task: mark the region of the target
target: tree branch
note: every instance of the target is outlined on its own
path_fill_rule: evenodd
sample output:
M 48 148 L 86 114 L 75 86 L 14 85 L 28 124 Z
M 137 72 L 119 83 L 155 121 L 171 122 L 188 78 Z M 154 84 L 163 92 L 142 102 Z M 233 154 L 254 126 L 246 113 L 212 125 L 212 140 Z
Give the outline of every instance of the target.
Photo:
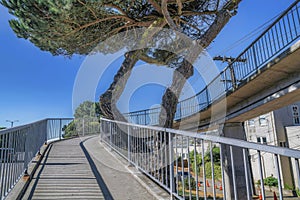
M 83 25 L 76 29 L 72 31 L 65 35 L 66 36 L 68 36 L 81 30 L 89 27 L 99 23 L 102 22 L 114 19 L 124 19 L 128 21 L 133 21 L 132 19 L 122 15 L 114 15 L 112 16 L 100 19 L 98 19 L 94 21 L 87 24 Z
M 179 16 L 182 15 L 182 10 L 183 6 L 181 0 L 176 0 L 178 7 L 178 14 Z
M 205 11 L 198 12 L 192 11 L 184 11 L 182 12 L 182 16 L 188 16 L 203 15 L 208 15 L 215 14 L 219 11 L 215 10 L 211 11 L 212 10 L 209 10 Z
M 170 15 L 168 11 L 167 5 L 167 1 L 169 0 L 162 0 L 161 2 L 162 8 L 162 12 L 165 19 L 170 28 L 174 30 L 179 31 L 178 27 L 176 25 Z
M 154 8 L 159 14 L 163 15 L 162 10 L 160 6 L 156 1 L 157 0 L 148 0 L 148 1 Z
M 120 8 L 119 6 L 112 4 L 106 4 L 103 6 L 108 7 L 110 7 L 116 9 L 117 10 L 122 14 L 128 17 L 127 13 Z
M 208 47 L 210 44 L 220 32 L 227 23 L 232 16 L 229 11 L 235 9 L 242 0 L 232 0 L 229 2 L 218 12 L 214 21 L 209 28 L 197 41 L 199 44 L 200 45 L 204 48 Z
M 98 18 L 95 12 L 88 6 L 83 2 L 80 0 L 78 0 L 79 3 L 84 6 L 91 12 L 95 19 L 99 19 Z

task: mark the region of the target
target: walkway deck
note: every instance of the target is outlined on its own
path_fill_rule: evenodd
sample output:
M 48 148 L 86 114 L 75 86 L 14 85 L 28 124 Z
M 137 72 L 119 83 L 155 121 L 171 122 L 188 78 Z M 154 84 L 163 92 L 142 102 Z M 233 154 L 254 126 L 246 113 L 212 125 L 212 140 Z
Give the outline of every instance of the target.
M 100 146 L 98 137 L 88 137 L 84 138 L 78 138 L 54 143 L 50 146 L 26 192 L 23 199 L 157 199 L 149 193 L 147 189 L 140 184 L 128 170 L 127 168 L 101 145 Z M 101 157 L 101 161 L 97 159 Z

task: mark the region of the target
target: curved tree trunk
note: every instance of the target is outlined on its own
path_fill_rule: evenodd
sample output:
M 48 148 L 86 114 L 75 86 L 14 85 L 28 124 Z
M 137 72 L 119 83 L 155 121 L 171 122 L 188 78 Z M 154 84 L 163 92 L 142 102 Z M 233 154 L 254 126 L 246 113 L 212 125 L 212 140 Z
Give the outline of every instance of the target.
M 106 92 L 100 96 L 100 108 L 106 118 L 113 119 L 120 121 L 128 121 L 124 117 L 119 111 L 116 104 L 120 97 L 123 92 L 129 77 L 130 77 L 131 71 L 136 63 L 139 59 L 148 41 L 151 41 L 152 37 L 161 29 L 157 29 L 163 27 L 167 24 L 162 18 L 158 18 L 144 31 L 140 41 L 136 43 L 136 48 L 139 50 L 132 51 L 125 54 L 125 59 L 116 75 L 114 77 L 114 81 Z
M 121 114 L 117 108 L 116 104 L 118 100 L 122 94 L 124 90 L 131 73 L 131 71 L 139 59 L 139 54 L 141 53 L 141 49 L 136 51 L 132 51 L 125 54 L 125 58 L 120 68 L 117 73 L 114 77 L 114 79 L 108 90 L 100 96 L 100 108 L 104 116 L 109 119 L 115 119 L 121 121 L 126 121 L 122 114 Z
M 194 73 L 193 69 L 194 71 L 193 65 L 186 60 L 184 60 L 181 65 L 180 67 L 179 67 L 174 71 L 172 85 L 168 88 L 166 90 L 162 98 L 162 111 L 160 112 L 159 119 L 159 126 L 168 128 L 173 126 L 173 121 L 178 101 L 178 98 L 187 79 L 191 77 Z

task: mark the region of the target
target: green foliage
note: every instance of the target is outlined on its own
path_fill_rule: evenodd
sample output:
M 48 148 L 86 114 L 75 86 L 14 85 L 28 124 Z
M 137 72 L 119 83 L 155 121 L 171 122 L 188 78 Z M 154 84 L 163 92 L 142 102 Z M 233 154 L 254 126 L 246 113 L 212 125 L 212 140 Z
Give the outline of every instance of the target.
M 73 137 L 78 135 L 76 130 L 75 121 L 70 122 L 67 126 L 66 124 L 62 129 L 63 132 L 64 130 L 64 134 L 63 136 L 64 138 L 68 138 Z
M 6 129 L 6 127 L 0 127 L 0 130 Z
M 95 117 L 99 117 L 101 114 L 100 110 L 99 103 L 97 103 L 89 101 L 86 101 L 82 103 L 75 109 L 75 112 L 74 117 L 77 118 L 83 118 L 90 117 L 94 118 Z
M 217 180 L 222 180 L 221 166 L 216 164 L 214 164 L 214 178 Z M 205 162 L 205 169 L 206 177 L 208 178 L 212 178 L 212 169 L 211 164 L 212 164 L 211 162 L 207 162 L 206 164 Z
M 212 149 L 213 159 L 215 164 L 220 164 L 220 148 L 215 146 L 215 144 Z M 210 153 L 210 148 L 208 148 L 205 154 L 204 158 L 205 162 L 211 162 Z
M 300 197 L 300 189 L 298 188 L 297 187 L 296 192 L 297 196 Z
M 212 150 L 214 162 L 214 173 L 215 179 L 220 180 L 222 179 L 221 169 L 220 162 L 220 148 L 215 146 L 214 146 Z M 211 161 L 210 154 L 210 147 L 205 154 L 204 159 L 205 162 L 206 176 L 211 179 L 212 175 Z M 200 174 L 200 170 L 202 169 L 202 158 L 201 154 L 197 153 L 196 154 L 196 163 L 198 171 L 198 174 Z M 190 157 L 191 168 L 192 168 L 195 173 L 196 171 L 195 166 L 194 151 L 191 151 L 189 155 Z
M 192 190 L 195 190 L 196 188 L 196 182 L 194 178 L 192 177 L 190 177 L 190 185 Z M 185 188 L 189 188 L 189 178 L 184 178 L 184 184 Z
M 194 151 L 195 150 L 191 151 L 189 155 L 190 159 L 191 166 L 193 171 L 196 172 L 195 165 L 195 158 Z M 200 155 L 197 151 L 196 153 L 196 163 L 198 171 L 198 173 L 199 173 L 202 162 L 202 160 L 201 153 Z
M 268 177 L 264 179 L 263 178 L 264 184 L 265 185 L 272 187 L 271 186 L 277 187 L 278 185 L 278 179 L 272 176 L 270 176 Z M 261 180 L 257 180 L 256 185 L 260 186 L 261 182 Z M 287 185 L 285 185 L 285 188 L 287 189 L 290 187 Z
M 264 185 L 270 186 L 274 186 L 277 187 L 278 185 L 278 179 L 272 176 L 270 176 L 264 179 Z
M 287 184 L 284 184 L 284 188 L 288 190 L 293 190 L 295 189 L 291 186 Z
M 64 126 L 62 130 L 64 131 L 64 138 L 70 138 L 68 137 L 78 136 L 78 134 L 94 134 L 99 133 L 99 125 L 98 118 L 101 114 L 100 110 L 99 103 L 95 103 L 90 101 L 86 101 L 82 103 L 75 109 L 74 117 L 75 117 L 74 121 L 70 122 L 69 124 Z
M 34 44 L 42 50 L 51 52 L 54 55 L 60 55 L 71 56 L 74 54 L 80 54 L 87 55 L 101 42 L 106 40 L 119 33 L 124 33 L 134 41 L 136 34 L 127 34 L 125 33 L 135 28 L 148 27 L 162 19 L 161 8 L 160 2 L 140 0 L 118 0 L 114 1 L 108 0 L 89 1 L 85 0 L 80 1 L 72 0 L 0 0 L 1 4 L 6 7 L 15 18 L 9 21 L 10 25 L 18 37 L 28 39 Z M 227 1 L 207 0 L 194 0 L 177 5 L 177 1 L 168 3 L 168 8 L 173 11 L 169 13 L 172 18 L 180 17 L 185 23 L 178 23 L 182 32 L 189 37 L 193 39 L 200 39 L 214 22 L 217 14 Z M 113 40 L 114 46 L 109 45 L 102 48 L 103 52 L 115 51 L 124 47 L 123 41 L 124 37 L 119 40 Z M 172 12 L 177 10 L 180 5 L 185 13 L 198 13 L 209 11 L 212 13 L 204 14 L 194 15 Z M 163 23 L 166 29 L 169 24 Z M 161 38 L 161 34 L 156 40 L 157 41 Z

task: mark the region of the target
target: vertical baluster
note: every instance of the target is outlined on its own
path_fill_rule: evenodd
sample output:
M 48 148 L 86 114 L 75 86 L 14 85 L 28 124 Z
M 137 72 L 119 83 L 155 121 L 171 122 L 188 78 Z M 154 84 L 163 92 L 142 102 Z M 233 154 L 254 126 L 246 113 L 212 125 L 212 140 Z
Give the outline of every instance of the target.
M 223 198 L 224 200 L 228 199 L 226 197 L 226 191 L 225 182 L 224 169 L 224 165 L 223 150 L 223 146 L 224 145 L 220 144 L 220 153 L 221 169 L 222 181 L 222 185 L 223 191 L 222 189 L 223 194 Z
M 189 199 L 191 200 L 192 198 L 191 185 L 190 170 L 191 172 L 190 167 L 190 152 L 189 148 L 190 144 L 189 142 L 190 138 L 188 136 L 187 138 L 187 157 L 188 161 L 187 159 L 188 163 L 188 177 L 189 193 Z
M 246 183 L 247 195 L 247 199 L 250 200 L 251 198 L 251 193 L 249 183 L 250 183 L 249 178 L 248 169 L 247 154 L 246 149 L 243 148 L 243 159 L 244 165 L 245 177 Z
M 281 200 L 283 199 L 282 187 L 281 178 L 280 169 L 278 159 L 278 155 L 276 154 L 274 154 L 275 162 L 275 166 L 277 174 L 278 180 L 278 188 L 280 199 Z
M 3 191 L 2 193 L 4 186 L 3 188 L 4 183 L 3 185 L 4 177 L 4 170 L 5 166 L 4 157 L 4 138 L 6 134 L 2 134 L 4 135 L 0 135 L 0 145 L 1 143 L 0 148 L 1 146 L 0 153 L 0 178 L 1 176 L 0 180 L 1 182 L 0 193 L 0 197 L 2 200 L 3 195 Z
M 202 156 L 202 160 L 203 176 L 204 192 L 204 199 L 206 200 L 207 198 L 207 192 L 206 179 L 206 175 L 205 164 L 204 153 L 205 155 L 204 144 L 204 140 L 201 140 L 201 144 L 202 152 L 201 151 Z
M 176 175 L 175 180 L 176 178 L 176 192 L 178 196 L 179 190 L 179 185 L 178 170 L 178 148 L 177 137 L 179 136 L 175 135 L 174 137 L 175 153 L 175 157 L 176 161 L 175 159 L 176 165 Z
M 194 161 L 195 167 L 194 165 L 195 170 L 194 172 L 195 176 L 196 188 L 196 199 L 198 200 L 199 198 L 199 194 L 198 179 L 198 173 L 197 158 L 197 152 L 196 148 L 197 140 L 198 139 L 194 138 Z
M 263 173 L 262 168 L 261 157 L 261 153 L 258 149 L 257 154 L 258 152 L 258 160 L 259 170 L 261 185 L 261 193 L 263 200 L 265 200 L 265 191 L 264 186 Z
M 168 185 L 168 178 L 169 180 L 168 176 L 169 174 L 167 173 L 168 165 L 168 156 L 167 145 L 168 141 L 167 137 L 168 138 L 166 130 L 166 128 L 163 133 L 164 135 L 164 140 L 162 146 L 163 146 L 164 154 L 164 160 L 163 158 L 164 163 L 162 167 L 163 167 L 164 170 L 165 168 L 165 184 L 167 188 Z
M 213 144 L 214 143 L 210 142 L 210 154 L 211 166 L 212 180 L 211 178 L 212 183 L 213 195 L 213 199 L 215 200 L 216 198 L 215 182 L 214 171 L 214 164 L 213 149 Z
M 182 188 L 183 198 L 185 198 L 185 190 L 184 179 L 183 174 L 184 176 L 184 167 L 183 152 L 183 146 L 184 138 L 185 137 L 181 136 L 181 166 L 182 164 L 181 169 L 181 178 L 180 176 L 182 184 Z
M 234 161 L 233 152 L 232 146 L 230 146 L 230 156 L 231 160 L 232 176 L 233 181 L 234 193 L 234 199 L 237 200 L 238 197 L 237 194 L 236 182 L 235 169 Z
M 173 194 L 175 191 L 175 184 L 174 180 L 175 182 L 174 175 L 174 157 L 173 150 L 174 148 L 173 143 L 173 139 L 175 136 L 175 134 L 173 138 L 172 133 L 169 132 L 168 134 L 169 140 L 169 147 L 168 145 L 169 153 L 169 163 L 168 161 L 170 173 L 169 175 L 170 179 L 170 189 L 171 193 L 170 191 L 171 197 L 169 198 L 173 199 Z

